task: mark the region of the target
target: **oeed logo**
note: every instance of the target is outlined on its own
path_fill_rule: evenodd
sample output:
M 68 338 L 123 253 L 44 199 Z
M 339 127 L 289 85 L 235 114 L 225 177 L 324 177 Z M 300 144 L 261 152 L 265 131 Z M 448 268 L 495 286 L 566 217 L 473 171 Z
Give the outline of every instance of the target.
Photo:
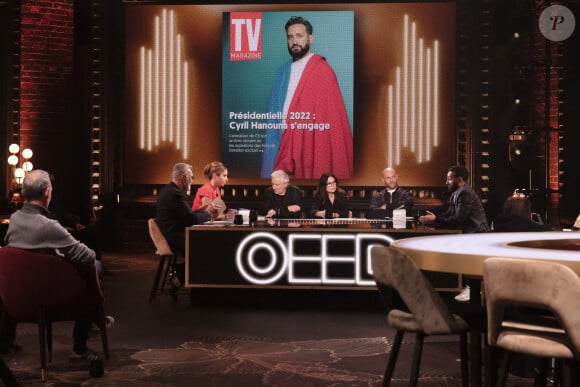
M 374 286 L 375 282 L 372 278 L 370 251 L 373 246 L 380 245 L 389 245 L 394 239 L 386 235 L 357 233 L 358 234 L 323 234 L 301 233 L 289 234 L 287 244 L 274 234 L 265 232 L 257 232 L 249 235 L 243 239 L 236 249 L 236 262 L 237 270 L 244 279 L 253 284 L 264 285 L 273 284 L 285 276 L 289 284 L 311 285 Z M 337 250 L 336 246 L 350 245 L 353 255 L 335 254 L 331 253 Z M 349 275 L 334 276 L 337 267 L 346 268 Z M 315 253 L 309 254 L 303 249 L 306 245 L 312 248 L 308 251 Z
M 262 12 L 232 12 L 230 15 L 230 61 L 260 60 L 262 57 Z

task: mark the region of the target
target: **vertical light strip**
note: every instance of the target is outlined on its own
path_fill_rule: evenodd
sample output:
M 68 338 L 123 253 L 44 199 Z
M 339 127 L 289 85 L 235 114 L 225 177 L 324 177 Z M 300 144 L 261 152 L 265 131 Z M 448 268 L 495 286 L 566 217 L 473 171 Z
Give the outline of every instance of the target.
M 419 164 L 432 159 L 433 148 L 439 145 L 440 128 L 439 115 L 440 81 L 441 73 L 440 66 L 439 41 L 433 40 L 433 47 L 427 47 L 423 38 L 417 38 L 417 24 L 410 21 L 409 15 L 404 15 L 402 41 L 402 67 L 396 67 L 393 82 L 389 87 L 391 91 L 389 105 L 390 110 L 387 127 L 389 131 L 389 159 L 396 165 L 401 164 L 402 148 L 409 148 Z
M 143 45 L 140 49 L 140 79 L 139 102 L 140 107 L 139 114 L 139 148 L 144 150 L 145 146 L 145 94 L 146 96 L 145 85 L 145 48 Z
M 163 9 L 161 16 L 155 16 L 153 20 L 153 48 L 149 49 L 144 46 L 140 48 L 139 57 L 140 66 L 139 81 L 139 111 L 138 136 L 139 148 L 152 151 L 167 141 L 174 143 L 175 149 L 183 151 L 183 157 L 187 159 L 188 151 L 188 123 L 189 115 L 188 106 L 189 100 L 188 89 L 189 85 L 188 74 L 188 63 L 183 61 L 184 51 L 184 40 L 182 35 L 177 33 L 177 25 L 174 11 Z
M 161 73 L 162 85 L 161 95 L 162 103 L 162 109 L 161 123 L 162 141 L 167 141 L 167 124 L 166 126 L 167 118 L 167 11 L 163 8 L 162 15 L 162 29 L 161 52 L 161 57 L 162 69 Z
M 155 94 L 154 109 L 155 109 L 154 116 L 154 126 L 155 136 L 154 143 L 156 147 L 159 146 L 160 138 L 160 127 L 159 106 L 160 100 L 159 96 L 160 88 L 160 76 L 159 65 L 160 57 L 159 53 L 160 45 L 160 20 L 159 16 L 156 16 L 154 22 L 154 58 L 155 68 L 154 72 L 155 84 L 154 96 Z
M 417 71 L 416 70 L 417 65 L 416 60 L 416 23 L 412 23 L 411 28 L 411 92 L 411 110 L 410 114 L 411 118 L 411 126 L 410 130 L 411 142 L 411 152 L 415 152 L 416 148 L 416 84 Z
M 399 165 L 400 161 L 401 135 L 402 130 L 401 123 L 401 68 L 397 66 L 396 71 L 395 96 L 395 120 L 396 124 L 395 129 L 395 164 Z
M 418 52 L 419 56 L 418 61 L 419 68 L 418 75 L 418 90 L 417 90 L 419 98 L 418 105 L 418 110 L 417 114 L 418 120 L 418 131 L 417 136 L 418 140 L 417 149 L 417 161 L 422 164 L 423 160 L 423 149 L 424 123 L 423 119 L 424 115 L 424 74 L 424 66 L 423 43 L 423 39 L 419 39 L 418 44 L 419 42 Z
M 146 67 L 147 79 L 146 81 L 147 85 L 147 150 L 152 151 L 152 125 L 153 121 L 152 116 L 152 96 L 153 92 L 152 83 L 152 51 L 150 48 L 147 52 L 147 63 Z
M 426 74 L 425 78 L 425 126 L 424 148 L 425 162 L 430 160 L 431 128 L 431 100 L 432 102 L 431 93 L 431 78 L 432 74 L 431 49 L 427 49 L 426 52 L 425 70 Z
M 389 84 L 388 89 L 388 127 L 387 131 L 388 135 L 388 152 L 387 150 L 388 158 L 388 162 L 387 166 L 390 166 L 394 165 L 393 162 L 394 147 L 393 142 L 393 110 L 393 86 Z
M 433 142 L 433 146 L 437 147 L 439 144 L 439 103 L 439 79 L 440 75 L 439 66 L 439 43 L 436 39 L 434 42 L 433 55 L 433 120 L 432 124 Z
M 176 103 L 175 121 L 176 129 L 175 127 L 176 148 L 181 150 L 181 102 L 182 104 L 181 95 L 181 55 L 181 36 L 177 34 L 176 45 L 176 54 L 175 69 L 176 73 L 175 82 Z
M 183 150 L 183 158 L 186 159 L 188 158 L 188 108 L 189 104 L 188 97 L 188 86 L 189 88 L 188 82 L 189 78 L 188 73 L 188 66 L 187 62 L 184 62 L 183 67 L 183 145 L 184 143 Z
M 168 43 L 169 53 L 168 68 L 169 72 L 168 76 L 169 76 L 168 82 L 169 86 L 169 100 L 168 104 L 169 110 L 169 116 L 168 120 L 169 128 L 169 141 L 172 142 L 174 141 L 174 76 L 174 33 L 175 29 L 174 20 L 174 11 L 170 11 L 169 14 Z
M 404 51 L 403 56 L 403 124 L 403 144 L 406 148 L 408 145 L 408 94 L 409 60 L 409 19 L 408 15 L 404 15 L 404 20 L 403 48 Z

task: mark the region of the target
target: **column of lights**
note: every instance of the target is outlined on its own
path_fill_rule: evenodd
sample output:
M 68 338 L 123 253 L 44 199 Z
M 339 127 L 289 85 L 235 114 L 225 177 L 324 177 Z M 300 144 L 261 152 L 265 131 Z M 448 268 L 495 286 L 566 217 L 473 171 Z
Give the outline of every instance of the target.
M 409 23 L 409 16 L 405 14 L 403 30 L 403 67 L 395 67 L 395 85 L 388 85 L 388 111 L 395 114 L 388 114 L 387 130 L 389 139 L 387 156 L 388 165 L 398 165 L 401 161 L 401 147 L 409 148 L 420 164 L 431 159 L 433 147 L 437 147 L 439 143 L 439 83 L 440 79 L 439 58 L 439 42 L 435 39 L 432 47 L 426 47 L 423 39 L 416 36 L 416 22 Z
M 172 143 L 176 149 L 181 150 L 184 160 L 188 157 L 187 135 L 188 125 L 188 100 L 189 96 L 187 92 L 188 83 L 188 66 L 187 61 L 182 60 L 184 40 L 181 35 L 176 33 L 176 24 L 174 11 L 163 9 L 161 16 L 155 16 L 154 23 L 154 37 L 153 48 L 140 47 L 139 133 L 139 148 L 150 152 L 154 150 L 164 142 Z
M 21 166 L 18 166 L 20 160 L 18 154 L 20 151 L 20 147 L 18 144 L 14 143 L 9 146 L 10 157 L 9 155 L 7 162 L 11 166 L 12 170 L 12 174 L 13 180 L 16 186 L 15 188 L 22 183 L 23 179 L 26 175 L 29 172 L 33 169 L 33 165 L 30 161 L 33 155 L 32 150 L 28 148 L 22 149 L 21 156 L 24 161 Z

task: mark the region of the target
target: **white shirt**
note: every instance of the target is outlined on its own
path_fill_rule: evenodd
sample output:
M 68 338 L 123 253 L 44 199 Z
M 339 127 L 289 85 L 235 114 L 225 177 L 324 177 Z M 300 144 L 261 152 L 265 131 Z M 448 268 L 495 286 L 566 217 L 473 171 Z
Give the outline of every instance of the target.
M 309 53 L 304 57 L 296 61 L 291 64 L 291 70 L 287 92 L 283 108 L 283 113 L 285 116 L 288 112 L 289 106 L 292 100 L 298 84 L 301 78 L 303 72 L 310 58 L 312 57 L 313 53 Z

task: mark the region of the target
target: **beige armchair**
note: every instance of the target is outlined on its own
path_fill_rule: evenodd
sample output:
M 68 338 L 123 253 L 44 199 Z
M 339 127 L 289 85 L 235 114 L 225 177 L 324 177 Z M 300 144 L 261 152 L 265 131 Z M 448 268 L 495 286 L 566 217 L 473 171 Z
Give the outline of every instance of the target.
M 488 330 L 488 342 L 491 347 L 501 348 L 506 351 L 498 385 L 505 385 L 509 371 L 512 351 L 550 359 L 564 359 L 564 379 L 571 385 L 578 386 L 578 380 L 572 381 L 572 373 L 577 370 L 580 357 L 580 278 L 569 268 L 561 264 L 531 260 L 500 258 L 488 258 L 484 264 L 484 280 L 487 310 Z M 545 384 L 545 369 L 540 374 Z
M 460 336 L 462 386 L 467 387 L 469 383 L 468 376 L 468 362 L 467 339 L 468 325 L 462 318 L 451 313 L 442 299 L 411 259 L 403 253 L 395 249 L 385 246 L 374 246 L 371 251 L 371 255 L 373 275 L 384 300 L 389 298 L 388 292 L 391 288 L 398 293 L 409 311 L 393 309 L 387 304 L 388 314 L 387 319 L 389 326 L 395 329 L 396 333 L 384 377 L 383 386 L 389 386 L 394 370 L 402 340 L 405 332 L 412 332 L 416 334 L 416 340 L 409 385 L 416 386 L 418 382 L 419 372 L 423 343 L 426 336 L 456 334 Z

